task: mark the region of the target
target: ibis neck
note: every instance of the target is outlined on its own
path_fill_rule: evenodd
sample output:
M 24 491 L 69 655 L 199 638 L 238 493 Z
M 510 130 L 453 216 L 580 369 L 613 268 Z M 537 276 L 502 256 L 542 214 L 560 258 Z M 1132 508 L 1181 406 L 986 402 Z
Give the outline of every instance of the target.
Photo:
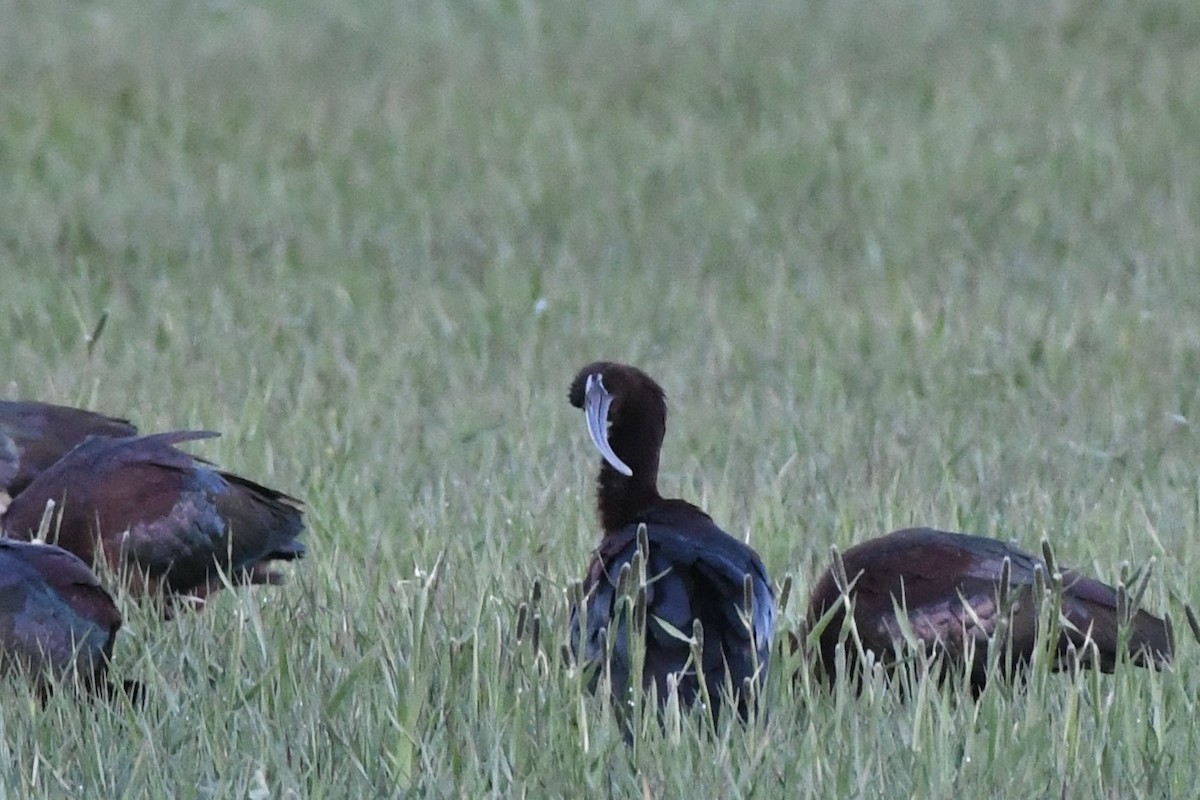
M 657 457 L 652 464 L 630 464 L 633 471 L 633 476 L 625 476 L 610 466 L 607 462 L 603 462 L 597 481 L 597 501 L 603 529 L 607 533 L 616 532 L 635 520 L 640 513 L 661 499 L 657 486 Z
M 606 533 L 616 532 L 637 519 L 638 515 L 661 499 L 657 486 L 660 455 L 665 433 L 665 407 L 642 405 L 633 413 L 628 409 L 610 424 L 609 443 L 613 451 L 633 473 L 625 476 L 606 461 L 602 461 L 597 481 L 597 499 L 602 525 Z

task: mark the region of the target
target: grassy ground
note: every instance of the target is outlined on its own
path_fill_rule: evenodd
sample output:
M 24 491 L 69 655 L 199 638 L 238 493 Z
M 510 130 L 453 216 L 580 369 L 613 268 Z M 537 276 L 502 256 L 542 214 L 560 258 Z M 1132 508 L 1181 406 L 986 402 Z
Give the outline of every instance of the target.
M 62 695 L 42 709 L 21 685 L 3 686 L 0 797 L 212 797 L 539 796 L 1194 797 L 1200 686 L 1180 602 L 1200 596 L 1200 484 L 1195 457 L 1200 416 L 1200 6 L 1189 0 L 731 2 L 233 2 L 0 2 L 0 393 L 126 413 L 147 430 L 203 425 L 226 434 L 195 451 L 308 500 L 308 555 L 286 588 L 224 596 L 207 611 L 166 624 L 129 604 L 115 670 L 149 685 L 146 708 L 79 708 Z M 703 739 L 688 725 L 625 750 L 613 721 L 558 662 L 566 593 L 596 539 L 590 488 L 597 459 L 564 392 L 574 369 L 599 356 L 633 361 L 661 379 L 674 406 L 664 457 L 664 489 L 699 502 L 731 531 L 749 536 L 776 577 L 795 576 L 790 625 L 830 549 L 915 522 L 1010 538 L 1031 549 L 1048 536 L 1062 560 L 1116 581 L 1123 562 L 1158 561 L 1146 604 L 1176 617 L 1182 659 L 1172 672 L 1074 678 L 1036 671 L 1026 692 L 989 691 L 976 706 L 952 692 L 923 691 L 904 705 L 875 685 L 861 699 L 772 679 L 769 722 Z M 541 579 L 539 642 L 516 635 L 516 610 Z

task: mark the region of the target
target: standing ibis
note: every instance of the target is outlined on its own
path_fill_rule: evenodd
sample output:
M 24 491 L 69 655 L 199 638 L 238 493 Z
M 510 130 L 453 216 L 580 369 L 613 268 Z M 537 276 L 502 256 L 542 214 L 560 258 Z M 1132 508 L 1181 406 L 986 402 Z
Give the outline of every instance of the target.
M 854 546 L 820 576 L 811 596 L 807 619 L 810 629 L 829 614 L 828 624 L 820 634 L 818 670 L 828 681 L 836 678 L 838 649 L 843 650 L 843 663 L 857 674 L 861 667 L 859 648 L 890 669 L 913 644 L 942 659 L 943 675 L 968 673 L 972 691 L 978 695 L 987 683 L 989 646 L 1008 647 L 1002 667 L 1027 665 L 1036 647 L 1040 603 L 1034 592 L 1051 585 L 1051 570 L 1043 560 L 998 540 L 922 528 L 899 530 Z M 1055 646 L 1055 670 L 1078 664 L 1111 673 L 1123 653 L 1139 666 L 1162 667 L 1172 659 L 1173 643 L 1169 623 L 1139 609 L 1130 614 L 1123 610 L 1130 603 L 1110 586 L 1070 570 L 1061 571 L 1060 625 Z M 854 631 L 843 630 L 846 616 L 843 594 L 853 606 Z M 1127 616 L 1129 630 L 1119 632 Z
M 85 687 L 100 693 L 111 693 L 106 676 L 116 634 L 121 625 L 121 616 L 109 594 L 82 560 L 61 548 L 48 544 L 0 539 L 0 664 L 4 669 L 25 672 L 38 686 L 45 688 L 48 675 L 66 681 L 76 679 Z
M 16 496 L 40 473 L 89 436 L 122 437 L 136 435 L 137 429 L 127 421 L 76 408 L 29 401 L 0 401 L 0 512 L 10 497 Z
M 730 696 L 744 719 L 753 698 L 765 681 L 776 613 L 774 595 L 764 566 L 755 551 L 719 528 L 705 512 L 684 500 L 663 498 L 657 488 L 660 452 L 666 428 L 667 408 L 663 389 L 643 371 L 620 363 L 598 362 L 584 367 L 570 384 L 569 401 L 584 410 L 589 435 L 602 457 L 597 483 L 597 504 L 603 535 L 594 553 L 583 585 L 583 610 L 576 601 L 571 613 L 571 644 L 575 655 L 594 667 L 609 659 L 614 699 L 622 709 L 638 655 L 629 642 L 630 615 L 622 610 L 626 588 L 637 596 L 634 626 L 645 647 L 640 680 L 644 688 L 654 687 L 661 709 L 674 686 L 683 707 L 708 699 L 714 721 Z M 639 561 L 646 582 L 638 587 Z M 633 582 L 621 578 L 633 571 Z M 590 688 L 596 689 L 597 671 Z
M 283 577 L 270 569 L 270 561 L 301 558 L 305 547 L 296 540 L 303 528 L 301 504 L 293 498 L 240 477 L 213 469 L 208 463 L 174 447 L 177 443 L 216 436 L 209 432 L 187 431 L 118 438 L 89 438 L 40 475 L 14 499 L 0 521 L 7 536 L 25 540 L 37 536 L 49 503 L 53 505 L 46 538 L 92 564 L 102 555 L 109 565 L 126 579 L 133 594 L 203 598 L 222 585 L 218 569 L 234 584 L 280 583 Z

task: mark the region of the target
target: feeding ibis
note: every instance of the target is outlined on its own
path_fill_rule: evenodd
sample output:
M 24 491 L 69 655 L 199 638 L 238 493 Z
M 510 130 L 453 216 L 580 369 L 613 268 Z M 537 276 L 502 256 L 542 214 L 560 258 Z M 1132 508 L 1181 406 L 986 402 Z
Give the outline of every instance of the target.
M 218 469 L 174 446 L 179 443 L 218 435 L 210 432 L 183 431 L 121 438 L 89 438 L 33 480 L 11 503 L 1 520 L 6 536 L 27 540 L 37 535 L 49 502 L 54 504 L 46 538 L 92 564 L 102 555 L 112 568 L 123 574 L 134 594 L 202 598 L 222 585 L 218 568 L 235 584 L 280 583 L 283 577 L 271 569 L 270 561 L 300 558 L 306 549 L 296 540 L 303 528 L 301 505 L 295 498 Z
M 116 635 L 123 619 L 112 599 L 83 560 L 58 547 L 42 543 L 0 539 L 0 661 L 5 669 L 15 669 L 26 673 L 39 687 L 46 688 L 46 677 L 52 675 L 61 680 L 78 679 L 82 686 L 99 693 L 112 694 L 106 676 Z
M 818 673 L 828 680 L 836 678 L 837 652 L 842 647 L 846 664 L 857 673 L 861 666 L 856 642 L 845 624 L 844 592 L 851 599 L 855 628 L 863 651 L 890 669 L 912 643 L 942 658 L 943 675 L 968 672 L 972 691 L 978 695 L 987 682 L 988 648 L 994 644 L 1009 647 L 1007 666 L 1027 665 L 1036 645 L 1039 617 L 1038 586 L 1050 586 L 1050 569 L 1043 560 L 996 539 L 919 528 L 896 531 L 856 545 L 843 553 L 844 576 L 836 563 L 821 575 L 811 595 L 807 619 L 810 629 L 832 610 L 832 616 L 819 638 Z M 1111 672 L 1123 652 L 1137 665 L 1160 668 L 1172 659 L 1173 635 L 1167 622 L 1140 609 L 1129 615 L 1127 638 L 1119 636 L 1123 604 L 1116 589 L 1068 569 L 1061 572 L 1060 626 L 1055 647 L 1055 670 L 1074 664 Z

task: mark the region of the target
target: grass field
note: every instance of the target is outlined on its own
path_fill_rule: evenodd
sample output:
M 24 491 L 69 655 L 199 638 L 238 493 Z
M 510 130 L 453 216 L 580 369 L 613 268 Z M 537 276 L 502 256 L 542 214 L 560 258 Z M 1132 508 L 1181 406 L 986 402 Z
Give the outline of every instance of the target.
M 147 684 L 147 706 L 80 707 L 60 693 L 43 709 L 24 686 L 9 680 L 0 725 L 0 797 L 828 797 L 1195 797 L 1200 683 L 1181 603 L 1200 598 L 1200 227 L 1200 5 L 1190 0 L 723 2 L 496 0 L 195 2 L 0 0 L 0 394 L 126 413 L 146 431 L 198 426 L 225 433 L 193 451 L 307 500 L 309 556 L 280 589 L 225 594 L 206 611 L 165 623 L 128 602 L 114 671 Z M 590 498 L 598 458 L 564 392 L 576 368 L 601 356 L 634 362 L 661 380 L 672 403 L 662 488 L 700 503 L 731 532 L 748 536 L 777 580 L 795 578 L 785 624 L 794 625 L 829 550 L 914 522 L 997 536 L 1036 550 L 1046 536 L 1062 560 L 1116 582 L 1123 564 L 1157 563 L 1145 604 L 1175 618 L 1181 659 L 1172 671 L 1073 677 L 1036 669 L 1025 691 L 989 690 L 977 704 L 926 685 L 906 704 L 872 683 L 862 698 L 779 679 L 796 663 L 780 662 L 767 689 L 771 718 L 747 729 L 649 731 L 627 752 L 615 722 L 559 661 L 567 595 L 598 536 Z M 536 579 L 543 589 L 537 649 L 515 620 Z

